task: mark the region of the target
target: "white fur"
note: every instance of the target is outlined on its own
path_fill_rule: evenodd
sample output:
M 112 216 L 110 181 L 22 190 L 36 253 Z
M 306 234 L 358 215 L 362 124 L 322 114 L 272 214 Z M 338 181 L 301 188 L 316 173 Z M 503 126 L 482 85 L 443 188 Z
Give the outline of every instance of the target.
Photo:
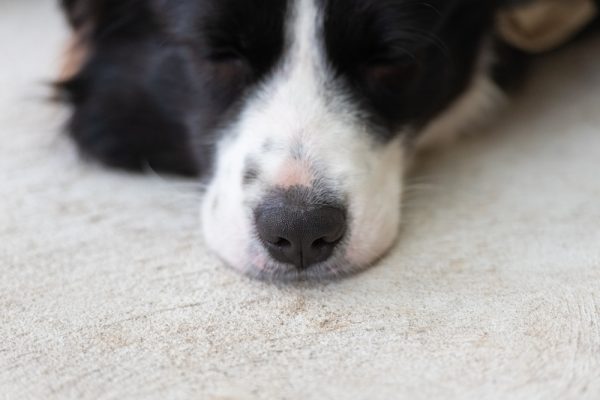
M 292 268 L 272 260 L 257 238 L 253 224 L 253 210 L 273 187 L 305 186 L 315 191 L 330 190 L 340 195 L 347 204 L 349 225 L 347 237 L 331 259 L 308 271 L 319 277 L 342 274 L 368 266 L 384 254 L 395 243 L 401 218 L 401 200 L 406 159 L 403 135 L 385 145 L 377 142 L 362 118 L 359 110 L 336 85 L 324 57 L 323 45 L 319 39 L 321 16 L 313 0 L 298 0 L 288 20 L 289 47 L 283 61 L 247 102 L 245 107 L 218 148 L 216 173 L 208 189 L 203 206 L 203 224 L 206 241 L 228 264 L 243 272 L 264 277 L 294 275 L 298 273 Z M 489 90 L 487 83 L 481 79 L 438 121 L 430 126 L 430 132 L 455 130 L 473 114 L 473 102 L 480 102 Z M 260 180 L 250 186 L 244 186 L 242 177 L 249 156 L 258 164 Z M 292 157 L 293 150 L 301 146 L 300 159 Z
M 316 191 L 326 188 L 341 194 L 348 203 L 349 233 L 344 249 L 337 253 L 327 267 L 327 273 L 338 274 L 367 265 L 387 251 L 395 240 L 400 219 L 400 201 L 403 173 L 403 146 L 400 138 L 384 146 L 376 143 L 361 120 L 358 109 L 335 87 L 324 59 L 322 45 L 317 38 L 321 18 L 312 0 L 299 0 L 296 8 L 290 19 L 289 38 L 292 44 L 283 62 L 278 69 L 247 104 L 238 121 L 231 129 L 229 139 L 223 142 L 218 151 L 218 165 L 203 206 L 204 232 L 209 245 L 231 265 L 245 272 L 253 274 L 278 269 L 258 242 L 253 231 L 252 208 L 258 205 L 266 192 L 276 186 L 305 185 Z M 261 174 L 261 182 L 251 187 L 242 187 L 242 176 L 248 155 L 257 161 Z M 302 146 L 302 157 L 299 161 L 292 158 L 293 148 Z M 263 145 L 268 141 L 272 144 L 269 152 L 264 152 Z M 211 207 L 214 201 L 220 203 L 215 212 Z

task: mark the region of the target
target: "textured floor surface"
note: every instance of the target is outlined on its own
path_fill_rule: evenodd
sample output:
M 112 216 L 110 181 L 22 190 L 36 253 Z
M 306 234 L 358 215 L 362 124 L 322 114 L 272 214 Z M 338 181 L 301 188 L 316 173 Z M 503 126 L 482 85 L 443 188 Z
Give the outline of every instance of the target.
M 426 157 L 416 171 L 406 205 L 407 217 L 396 249 L 376 267 L 352 279 L 321 285 L 275 286 L 252 281 L 231 272 L 205 251 L 199 232 L 198 206 L 200 194 L 193 183 L 118 174 L 82 164 L 58 133 L 64 113 L 44 101 L 63 35 L 62 23 L 50 1 L 14 0 L 0 2 L 0 305 L 0 399 L 191 399 L 599 399 L 600 387 L 600 40 L 593 39 L 555 56 L 536 68 L 536 77 L 493 128 L 440 153 Z

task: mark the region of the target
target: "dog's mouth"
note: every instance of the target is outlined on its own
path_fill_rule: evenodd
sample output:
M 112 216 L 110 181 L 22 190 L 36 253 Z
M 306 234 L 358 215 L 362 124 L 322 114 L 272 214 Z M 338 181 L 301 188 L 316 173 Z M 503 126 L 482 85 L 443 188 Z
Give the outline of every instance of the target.
M 299 268 L 295 265 L 290 263 L 284 263 L 271 258 L 264 259 L 263 255 L 251 258 L 263 258 L 261 262 L 253 264 L 247 265 L 243 273 L 252 278 L 269 282 L 291 282 L 306 281 L 311 282 L 332 281 L 348 277 L 364 269 L 367 266 L 357 266 L 353 265 L 345 258 L 343 248 L 340 251 L 326 260 L 318 263 L 312 264 L 308 267 Z M 264 254 L 260 249 L 256 254 Z
M 247 222 L 237 225 L 238 232 L 247 231 L 243 239 L 238 238 L 236 245 L 242 247 L 237 249 L 214 246 L 216 251 L 231 264 L 250 276 L 264 280 L 273 280 L 286 281 L 304 279 L 325 279 L 346 275 L 351 269 L 345 255 L 351 233 L 348 217 L 348 210 L 340 196 L 328 191 L 301 186 L 276 187 L 263 196 L 261 201 L 251 206 L 247 206 L 242 220 Z M 236 259 L 225 253 L 233 251 L 241 255 Z M 211 244 L 211 233 L 206 231 L 206 237 Z M 205 214 L 205 218 L 210 219 L 210 215 Z
M 204 236 L 209 246 L 228 264 L 240 272 L 251 277 L 267 281 L 332 280 L 349 276 L 370 266 L 389 250 L 397 234 L 399 215 L 369 208 L 365 212 L 364 201 L 359 205 L 332 191 L 303 186 L 275 187 L 260 197 L 261 201 L 238 204 L 235 196 L 225 197 L 216 190 L 209 190 L 204 201 L 203 214 Z M 391 205 L 399 199 L 392 198 Z

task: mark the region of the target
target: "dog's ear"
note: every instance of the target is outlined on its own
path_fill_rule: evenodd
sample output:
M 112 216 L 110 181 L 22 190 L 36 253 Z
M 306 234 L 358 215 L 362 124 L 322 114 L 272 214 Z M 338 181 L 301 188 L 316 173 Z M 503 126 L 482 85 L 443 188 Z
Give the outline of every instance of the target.
M 567 42 L 594 20 L 600 15 L 600 9 L 598 0 L 502 0 L 503 7 L 498 14 L 496 24 L 497 32 L 502 39 L 514 47 L 529 53 L 541 53 L 552 50 Z

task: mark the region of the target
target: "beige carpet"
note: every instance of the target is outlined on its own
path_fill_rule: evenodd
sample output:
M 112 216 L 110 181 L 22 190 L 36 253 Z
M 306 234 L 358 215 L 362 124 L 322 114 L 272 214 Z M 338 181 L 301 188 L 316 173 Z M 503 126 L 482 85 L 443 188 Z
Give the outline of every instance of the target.
M 125 175 L 82 164 L 58 132 L 64 112 L 43 101 L 64 33 L 61 20 L 49 0 L 3 0 L 0 9 L 0 398 L 8 399 L 382 399 L 600 399 L 600 39 L 590 40 L 551 58 L 536 69 L 536 77 L 494 128 L 426 159 L 416 171 L 406 205 L 407 217 L 398 245 L 389 257 L 366 273 L 336 284 L 272 286 L 238 276 L 205 251 L 199 232 L 198 205 L 200 195 L 195 183 Z

